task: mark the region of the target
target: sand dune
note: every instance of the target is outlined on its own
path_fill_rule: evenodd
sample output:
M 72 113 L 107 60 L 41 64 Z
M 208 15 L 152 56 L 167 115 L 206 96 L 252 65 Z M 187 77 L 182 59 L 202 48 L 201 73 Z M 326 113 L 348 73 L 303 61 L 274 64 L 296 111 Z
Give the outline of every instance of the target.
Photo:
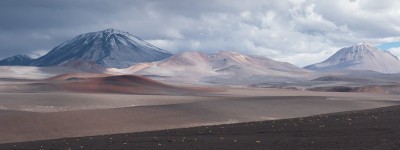
M 106 74 L 84 73 L 76 73 L 74 74 L 64 74 L 52 77 L 42 81 L 37 81 L 33 83 L 25 84 L 17 84 L 13 85 L 8 84 L 0 86 L 0 92 L 50 92 L 48 91 L 55 92 L 65 91 L 74 92 L 105 93 L 113 93 L 136 94 L 182 94 L 198 94 L 200 93 L 216 91 L 216 89 L 203 87 L 186 87 L 178 86 L 167 84 L 144 77 L 140 76 L 132 75 L 110 75 Z
M 181 88 L 169 85 L 149 79 L 143 77 L 131 75 L 123 75 L 119 76 L 111 76 L 91 78 L 68 78 L 72 81 L 68 81 L 61 83 L 62 88 L 68 91 L 80 92 L 115 93 L 120 93 L 141 94 L 164 94 L 180 92 L 184 92 L 185 90 L 190 91 L 187 89 Z
M 46 79 L 44 80 L 55 81 L 62 81 L 70 79 L 74 79 L 75 77 L 75 79 L 82 78 L 80 79 L 91 78 L 102 77 L 113 76 L 109 74 L 95 73 L 65 73 L 67 74 L 63 74 L 57 75 Z

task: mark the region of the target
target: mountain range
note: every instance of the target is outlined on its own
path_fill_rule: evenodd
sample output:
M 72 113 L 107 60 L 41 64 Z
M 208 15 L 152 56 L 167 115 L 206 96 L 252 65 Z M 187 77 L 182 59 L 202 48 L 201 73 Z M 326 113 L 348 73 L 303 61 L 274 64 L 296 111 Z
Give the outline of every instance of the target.
M 147 75 L 172 76 L 180 76 L 184 74 L 187 76 L 220 76 L 218 75 L 243 77 L 254 75 L 283 76 L 289 76 L 298 75 L 298 73 L 311 72 L 307 70 L 322 71 L 353 70 L 369 70 L 384 73 L 400 73 L 400 60 L 389 52 L 381 50 L 367 43 L 362 43 L 348 47 L 342 48 L 333 55 L 323 62 L 307 66 L 303 69 L 288 63 L 276 61 L 265 57 L 246 55 L 235 52 L 223 51 L 212 54 L 207 54 L 199 52 L 184 52 L 173 55 L 172 53 L 157 47 L 127 32 L 113 29 L 108 29 L 101 31 L 88 33 L 79 35 L 54 48 L 48 53 L 41 57 L 33 59 L 25 55 L 17 55 L 0 61 L 0 66 L 37 66 L 41 67 L 54 66 L 59 66 L 77 68 L 84 71 L 99 72 L 107 71 L 112 72 Z
M 275 61 L 266 57 L 246 55 L 236 52 L 226 51 L 222 51 L 212 54 L 207 54 L 199 52 L 191 52 L 189 51 L 176 54 L 171 57 L 161 61 L 149 63 L 139 63 L 125 69 L 110 69 L 110 71 L 118 71 L 122 73 L 147 75 L 170 76 L 178 77 L 181 76 L 197 77 L 212 76 L 224 76 L 247 77 L 257 75 L 280 76 L 289 76 L 295 74 L 310 72 L 309 71 L 285 62 Z

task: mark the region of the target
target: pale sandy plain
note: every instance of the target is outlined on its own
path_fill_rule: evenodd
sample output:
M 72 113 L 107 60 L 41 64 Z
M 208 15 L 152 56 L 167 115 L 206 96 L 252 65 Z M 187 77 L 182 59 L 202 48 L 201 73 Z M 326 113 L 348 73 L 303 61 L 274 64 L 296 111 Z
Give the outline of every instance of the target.
M 4 93 L 0 94 L 0 139 L 1 143 L 5 143 L 46 139 L 97 135 L 176 128 L 227 123 L 232 123 L 307 116 L 326 113 L 382 107 L 399 104 L 400 96 L 391 95 L 356 93 L 331 93 L 287 90 L 240 88 L 226 88 L 226 92 L 217 92 L 206 95 L 186 96 L 168 95 L 144 95 L 110 94 L 56 92 L 50 93 L 14 93 L 10 94 Z
M 400 96 L 374 93 L 354 93 L 318 92 L 284 89 L 258 88 L 220 86 L 206 87 L 214 90 L 194 92 L 184 92 L 180 95 L 176 90 L 172 93 L 152 94 L 100 93 L 91 91 L 87 92 L 55 90 L 38 90 L 31 92 L 24 85 L 41 82 L 40 78 L 47 79 L 53 75 L 47 74 L 28 79 L 14 78 L 8 73 L 7 76 L 0 79 L 0 127 L 0 143 L 7 143 L 49 139 L 88 136 L 167 129 L 219 124 L 301 117 L 327 113 L 383 107 L 400 104 Z M 82 83 L 97 83 L 103 80 L 97 79 Z M 204 89 L 204 84 L 200 88 L 196 85 L 189 85 L 198 89 Z M 153 90 L 158 89 L 148 85 L 147 89 Z M 16 89 L 14 92 L 10 93 L 10 88 Z M 56 81 L 57 85 L 63 81 Z M 79 81 L 67 81 L 71 82 L 81 82 Z M 140 80 L 135 78 L 135 82 Z M 159 84 L 154 82 L 155 86 Z M 161 88 L 170 88 L 167 86 Z M 115 86 L 119 84 L 111 84 Z

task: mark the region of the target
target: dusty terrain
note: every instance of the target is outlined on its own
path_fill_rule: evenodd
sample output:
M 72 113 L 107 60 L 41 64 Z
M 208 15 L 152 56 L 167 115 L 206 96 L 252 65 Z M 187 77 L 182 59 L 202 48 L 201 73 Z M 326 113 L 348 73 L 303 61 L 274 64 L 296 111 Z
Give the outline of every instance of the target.
M 292 90 L 252 88 L 231 88 L 221 91 L 197 95 L 139 95 L 117 94 L 83 93 L 58 92 L 42 93 L 14 93 L 10 94 L 4 93 L 0 94 L 0 121 L 2 125 L 0 129 L 0 143 L 6 143 L 72 137 L 86 136 L 156 130 L 219 124 L 269 120 L 274 119 L 301 117 L 326 113 L 366 109 L 389 106 L 399 104 L 400 97 L 396 95 L 349 93 L 317 92 Z
M 92 93 L 136 94 L 161 95 L 159 94 L 168 95 L 184 95 L 215 91 L 215 90 L 211 88 L 201 87 L 190 87 L 176 86 L 167 84 L 154 80 L 145 77 L 133 75 L 117 75 L 85 73 L 78 74 L 64 74 L 56 76 L 43 80 L 31 80 L 31 83 L 22 83 L 18 84 L 12 83 L 0 85 L 0 92 L 5 93 L 29 93 L 36 92 L 34 93 L 61 92 Z
M 78 73 L 55 76 L 38 75 L 46 79 L 26 78 L 13 78 L 5 77 L 0 79 L 0 143 L 8 143 L 74 137 L 78 137 L 169 129 L 242 122 L 271 120 L 311 116 L 320 114 L 376 108 L 400 104 L 400 95 L 393 95 L 389 93 L 334 92 L 320 92 L 291 89 L 253 88 L 242 86 L 221 86 L 213 85 L 175 84 L 171 82 L 165 83 L 139 76 L 126 75 L 85 74 Z
M 400 114 L 400 106 L 389 107 L 367 110 L 346 112 L 314 116 L 308 117 L 269 121 L 219 125 L 215 126 L 204 126 L 200 127 L 157 131 L 136 133 L 129 133 L 108 135 L 68 138 L 53 140 L 16 143 L 0 145 L 0 149 L 108 149 L 192 149 L 196 150 L 209 149 L 228 149 L 232 150 L 251 149 L 316 149 L 400 149 L 400 121 L 398 117 Z

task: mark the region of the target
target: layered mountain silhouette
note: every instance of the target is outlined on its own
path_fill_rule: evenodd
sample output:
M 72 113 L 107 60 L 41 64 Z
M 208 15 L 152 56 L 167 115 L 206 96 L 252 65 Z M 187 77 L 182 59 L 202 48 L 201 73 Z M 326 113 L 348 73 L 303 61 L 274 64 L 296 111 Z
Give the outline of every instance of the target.
M 25 66 L 31 64 L 33 61 L 33 59 L 26 55 L 17 55 L 1 60 L 0 62 L 0 66 Z
M 101 72 L 105 68 L 113 68 L 120 69 L 125 68 L 123 72 L 146 74 L 168 75 L 178 75 L 181 71 L 195 76 L 202 75 L 221 75 L 244 76 L 249 74 L 266 75 L 279 75 L 297 72 L 308 72 L 304 69 L 320 71 L 351 70 L 369 70 L 384 73 L 400 73 L 400 60 L 389 52 L 381 50 L 367 43 L 362 43 L 341 49 L 325 61 L 304 67 L 305 69 L 300 68 L 288 63 L 275 61 L 265 57 L 246 55 L 234 52 L 225 51 L 212 54 L 206 54 L 198 52 L 185 52 L 174 55 L 147 42 L 127 32 L 113 29 L 108 29 L 102 31 L 86 33 L 78 36 L 54 48 L 47 54 L 36 59 L 32 59 L 25 55 L 17 55 L 0 61 L 0 66 L 37 66 L 41 67 L 54 66 L 60 66 L 76 68 L 93 72 Z
M 391 52 L 381 50 L 367 43 L 361 43 L 359 44 L 347 47 L 341 49 L 333 55 L 323 62 L 307 66 L 304 68 L 307 69 L 321 71 L 325 71 L 346 70 L 344 69 L 353 70 L 368 70 L 375 71 L 383 73 L 400 73 L 400 60 L 395 56 L 390 53 Z

